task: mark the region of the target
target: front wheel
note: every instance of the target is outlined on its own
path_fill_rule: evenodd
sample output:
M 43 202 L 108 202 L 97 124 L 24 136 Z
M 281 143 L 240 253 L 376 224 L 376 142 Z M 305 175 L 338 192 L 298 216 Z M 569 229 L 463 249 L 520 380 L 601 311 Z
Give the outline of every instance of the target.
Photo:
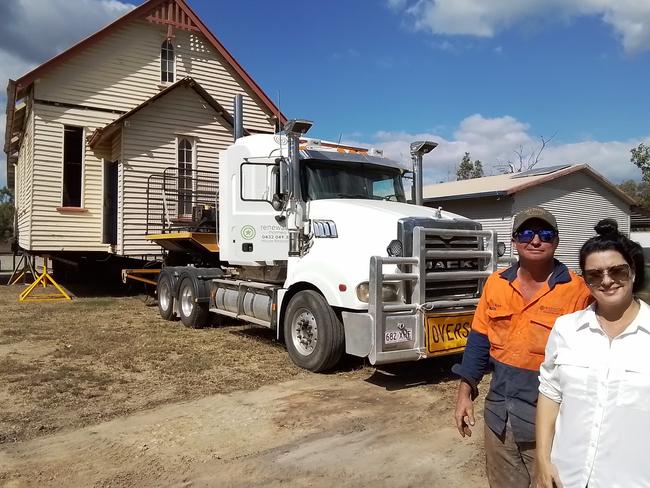
M 303 290 L 292 297 L 285 314 L 283 330 L 286 347 L 290 357 L 295 364 L 313 372 L 321 372 L 333 368 L 339 361 L 344 351 L 344 331 L 341 323 L 334 311 L 320 294 L 312 290 Z
M 210 316 L 208 304 L 200 299 L 204 299 L 203 284 L 193 273 L 186 273 L 181 279 L 178 290 L 178 311 L 181 322 L 187 327 L 196 328 L 201 328 L 208 325 Z

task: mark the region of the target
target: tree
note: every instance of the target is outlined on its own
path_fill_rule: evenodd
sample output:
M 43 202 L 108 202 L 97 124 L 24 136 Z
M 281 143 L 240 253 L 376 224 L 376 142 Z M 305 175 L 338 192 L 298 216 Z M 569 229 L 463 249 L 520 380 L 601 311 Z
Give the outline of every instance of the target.
M 540 142 L 539 146 L 533 149 L 524 148 L 523 144 L 518 149 L 514 151 L 516 158 L 515 160 L 508 160 L 506 163 L 508 167 L 508 172 L 512 173 L 516 173 L 532 169 L 541 161 L 541 155 L 547 145 L 555 136 L 554 133 L 550 138 L 546 138 L 540 135 Z
M 636 200 L 639 205 L 646 210 L 650 210 L 650 182 L 644 181 L 639 182 L 632 180 L 627 180 L 619 185 L 618 188 L 628 195 Z
M 643 176 L 643 181 L 650 183 L 650 146 L 646 146 L 644 143 L 640 143 L 637 147 L 630 150 L 631 154 L 631 162 L 636 166 L 641 169 Z
M 457 169 L 456 175 L 458 180 L 464 180 L 482 177 L 484 176 L 484 172 L 482 164 L 480 160 L 471 161 L 470 153 L 466 151 Z
M 0 189 L 0 240 L 13 235 L 14 208 L 13 203 L 13 196 L 10 190 L 6 187 Z

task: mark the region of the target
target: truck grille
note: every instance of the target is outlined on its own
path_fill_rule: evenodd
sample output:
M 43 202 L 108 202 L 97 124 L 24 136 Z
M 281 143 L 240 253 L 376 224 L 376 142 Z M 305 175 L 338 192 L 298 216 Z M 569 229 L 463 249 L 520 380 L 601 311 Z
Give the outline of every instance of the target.
M 473 279 L 457 281 L 447 280 L 438 280 L 430 277 L 425 280 L 425 301 L 430 302 L 442 300 L 450 300 L 480 297 L 482 279 Z M 465 230 L 480 230 L 480 224 L 466 220 L 444 221 L 432 219 L 414 218 L 406 218 L 398 221 L 398 235 L 404 246 L 404 256 L 412 256 L 413 238 L 413 231 L 414 227 L 454 229 Z M 435 235 L 426 235 L 424 245 L 424 251 L 439 250 L 459 251 L 464 250 L 482 250 L 482 239 L 474 236 L 459 236 L 443 237 Z M 482 259 L 475 258 L 467 259 L 437 258 L 426 258 L 424 273 L 433 274 L 440 272 L 469 271 L 476 271 L 485 269 L 485 264 Z M 411 289 L 407 283 L 407 297 Z
M 427 278 L 425 286 L 425 301 L 430 301 L 456 299 L 479 297 L 480 280 L 448 281 L 438 281 Z M 425 250 L 479 250 L 481 245 L 477 237 L 457 236 L 446 238 L 438 236 L 426 236 Z M 428 273 L 455 271 L 474 271 L 482 269 L 479 258 L 467 259 L 454 259 L 432 258 L 425 260 L 425 268 Z

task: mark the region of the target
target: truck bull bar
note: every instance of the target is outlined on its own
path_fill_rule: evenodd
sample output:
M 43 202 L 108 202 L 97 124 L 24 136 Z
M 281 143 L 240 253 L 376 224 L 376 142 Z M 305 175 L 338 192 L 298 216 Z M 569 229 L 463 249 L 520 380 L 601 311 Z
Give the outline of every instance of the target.
M 370 263 L 369 288 L 369 313 L 371 320 L 371 344 L 368 356 L 371 364 L 382 364 L 420 359 L 426 356 L 426 313 L 436 310 L 460 311 L 476 307 L 484 283 L 488 276 L 496 270 L 498 261 L 496 231 L 449 229 L 414 227 L 412 257 L 392 257 L 372 256 Z M 466 298 L 426 301 L 426 284 L 434 282 L 450 282 L 477 279 L 477 293 L 475 297 Z M 478 259 L 479 269 L 468 271 L 431 271 L 426 268 L 427 259 Z M 428 237 L 450 238 L 459 236 L 476 238 L 476 249 L 428 249 L 426 245 Z M 381 301 L 383 285 L 387 282 L 399 282 L 402 292 L 410 288 L 410 296 L 403 297 L 409 303 L 395 304 L 385 304 Z M 402 329 L 410 324 L 414 332 L 412 341 L 404 342 L 397 347 L 393 346 L 386 350 L 385 333 L 387 329 Z M 403 272 L 394 272 L 384 273 L 384 265 L 398 265 Z M 410 282 L 410 287 L 404 286 Z

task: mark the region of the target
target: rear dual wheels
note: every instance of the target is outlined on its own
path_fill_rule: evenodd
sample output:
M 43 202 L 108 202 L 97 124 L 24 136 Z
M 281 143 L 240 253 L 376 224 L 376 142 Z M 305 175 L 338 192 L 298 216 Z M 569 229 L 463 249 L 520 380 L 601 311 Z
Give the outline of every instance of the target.
M 186 327 L 199 328 L 209 325 L 210 321 L 208 286 L 206 280 L 220 275 L 220 270 L 210 270 L 190 267 L 174 268 L 170 267 L 162 270 L 159 276 L 157 287 L 158 307 L 160 315 L 164 320 L 172 320 L 177 316 Z M 199 278 L 200 274 L 210 273 L 210 276 Z
M 293 296 L 286 310 L 283 329 L 286 347 L 290 357 L 295 364 L 313 372 L 321 372 L 333 368 L 339 361 L 344 351 L 344 332 L 342 324 L 332 308 L 318 292 L 311 290 L 303 290 Z
M 199 280 L 194 273 L 185 273 L 181 278 L 178 290 L 178 312 L 180 320 L 186 327 L 195 328 L 202 328 L 209 324 L 210 315 L 205 284 L 204 280 Z

